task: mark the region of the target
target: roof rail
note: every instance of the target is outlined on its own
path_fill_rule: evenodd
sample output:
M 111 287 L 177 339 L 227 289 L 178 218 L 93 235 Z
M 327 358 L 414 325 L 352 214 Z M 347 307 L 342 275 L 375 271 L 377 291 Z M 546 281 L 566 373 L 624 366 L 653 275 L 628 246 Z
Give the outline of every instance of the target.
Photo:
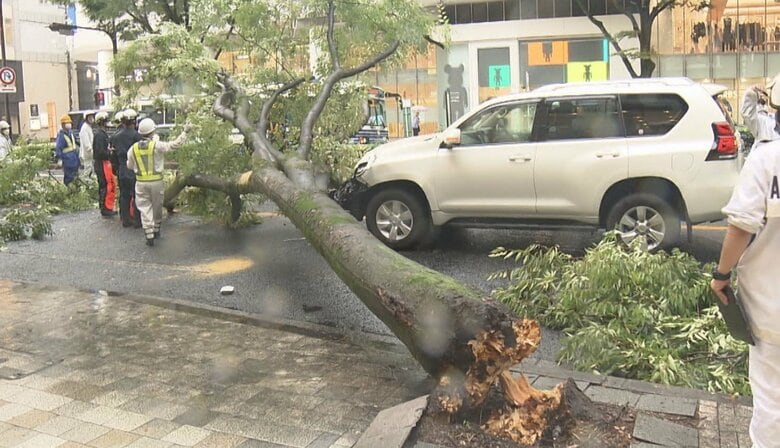
M 669 77 L 667 78 L 640 78 L 624 80 L 597 81 L 589 82 L 562 83 L 556 84 L 551 84 L 539 87 L 532 91 L 546 92 L 566 89 L 572 87 L 576 87 L 585 85 L 592 86 L 620 86 L 643 85 L 664 85 L 669 86 L 692 85 L 696 82 L 686 77 Z

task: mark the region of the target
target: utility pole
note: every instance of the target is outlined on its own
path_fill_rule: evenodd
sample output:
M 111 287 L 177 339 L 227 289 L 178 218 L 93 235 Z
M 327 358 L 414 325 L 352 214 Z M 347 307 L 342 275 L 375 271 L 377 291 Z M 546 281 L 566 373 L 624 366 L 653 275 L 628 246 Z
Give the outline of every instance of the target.
M 6 67 L 7 65 L 6 49 L 5 32 L 5 28 L 3 6 L 3 0 L 0 0 L 0 50 L 2 58 L 2 67 Z M 4 93 L 5 113 L 6 118 L 10 125 L 12 122 L 10 111 L 10 104 L 9 93 Z M 12 132 L 12 127 L 9 131 L 9 137 Z

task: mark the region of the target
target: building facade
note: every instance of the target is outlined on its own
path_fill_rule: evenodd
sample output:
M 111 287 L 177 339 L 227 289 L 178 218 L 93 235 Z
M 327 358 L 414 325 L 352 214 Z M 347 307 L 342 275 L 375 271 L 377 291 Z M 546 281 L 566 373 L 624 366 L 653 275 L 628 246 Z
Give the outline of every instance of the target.
M 55 137 L 59 127 L 58 116 L 68 112 L 76 86 L 73 76 L 69 75 L 69 56 L 66 38 L 49 30 L 48 26 L 53 22 L 65 22 L 66 12 L 64 7 L 52 5 L 42 0 L 2 0 L 3 4 L 5 39 L 8 65 L 15 69 L 17 77 L 16 82 L 17 93 L 0 93 L 0 115 L 5 116 L 5 96 L 8 95 L 11 122 L 13 134 L 36 138 L 47 139 Z
M 532 89 L 545 84 L 564 82 L 581 82 L 630 78 L 629 72 L 597 27 L 584 15 L 577 0 L 517 0 L 468 2 L 456 0 L 445 2 L 444 8 L 450 24 L 451 44 L 447 51 L 432 47 L 426 55 L 419 55 L 400 69 L 377 73 L 375 81 L 381 87 L 411 100 L 421 112 L 423 132 L 434 132 L 443 128 L 481 102 L 495 96 Z M 653 48 L 657 65 L 654 76 L 686 76 L 698 81 L 724 84 L 730 88 L 727 98 L 735 108 L 745 89 L 756 84 L 763 85 L 780 71 L 780 4 L 774 0 L 713 0 L 710 8 L 700 11 L 679 7 L 662 12 L 653 25 Z M 612 34 L 630 30 L 630 21 L 612 0 L 585 0 Z M 402 131 L 394 105 L 389 105 L 390 136 L 402 136 Z M 624 38 L 621 42 L 624 49 L 638 48 L 638 41 Z M 633 65 L 638 72 L 638 61 Z

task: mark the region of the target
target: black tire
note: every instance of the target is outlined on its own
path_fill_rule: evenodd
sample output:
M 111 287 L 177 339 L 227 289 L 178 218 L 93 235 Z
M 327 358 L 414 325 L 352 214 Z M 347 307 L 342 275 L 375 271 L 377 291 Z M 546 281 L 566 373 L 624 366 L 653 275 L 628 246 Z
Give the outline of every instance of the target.
M 646 218 L 645 222 L 649 222 L 651 214 L 658 214 L 663 222 L 663 239 L 656 234 L 651 235 L 649 230 L 637 224 L 637 236 L 645 238 L 651 251 L 661 250 L 667 250 L 679 244 L 681 235 L 681 217 L 679 211 L 667 201 L 653 194 L 647 193 L 635 193 L 621 199 L 611 207 L 606 220 L 606 230 L 621 230 L 618 226 L 625 226 L 640 208 L 645 208 L 644 214 Z M 629 213 L 629 218 L 621 224 L 621 220 Z M 659 240 L 656 246 L 650 243 Z M 628 235 L 628 231 L 620 233 Z M 623 243 L 627 243 L 627 239 L 623 239 Z
M 416 195 L 407 190 L 398 188 L 390 188 L 379 192 L 370 199 L 367 204 L 365 217 L 368 230 L 377 238 L 389 247 L 395 250 L 400 250 L 413 248 L 425 241 L 431 230 L 431 220 L 427 205 Z M 388 226 L 378 222 L 377 214 L 384 205 L 383 212 L 393 211 L 388 204 L 397 205 L 402 211 L 404 207 L 411 213 L 411 224 L 407 233 L 401 238 L 392 238 L 393 233 Z M 402 229 L 396 225 L 395 229 Z M 384 233 L 391 233 L 389 237 Z

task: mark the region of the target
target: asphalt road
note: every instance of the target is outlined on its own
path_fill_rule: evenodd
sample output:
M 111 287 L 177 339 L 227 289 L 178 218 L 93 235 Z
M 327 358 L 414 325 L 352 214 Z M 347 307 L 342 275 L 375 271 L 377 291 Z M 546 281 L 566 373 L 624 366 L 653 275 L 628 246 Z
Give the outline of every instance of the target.
M 153 249 L 145 246 L 141 229 L 123 229 L 117 219 L 102 219 L 96 211 L 54 217 L 55 236 L 44 241 L 11 242 L 0 255 L 0 269 L 4 278 L 89 289 L 137 293 L 181 299 L 300 321 L 314 322 L 352 331 L 390 335 L 389 331 L 336 276 L 323 260 L 286 218 L 269 213 L 262 224 L 241 230 L 233 230 L 178 213 L 163 223 L 163 237 Z M 453 229 L 442 232 L 432 244 L 421 250 L 403 253 L 409 258 L 489 292 L 504 283 L 486 280 L 490 273 L 513 267 L 507 261 L 488 258 L 489 251 L 498 246 L 517 248 L 533 243 L 559 244 L 565 252 L 580 254 L 601 236 L 596 232 L 565 232 Z M 723 232 L 722 226 L 715 225 L 696 230 L 693 244 L 685 247 L 702 261 L 717 259 Z M 537 356 L 552 360 L 559 346 L 559 334 L 546 330 Z M 236 292 L 228 296 L 220 296 L 220 287 L 234 285 Z

